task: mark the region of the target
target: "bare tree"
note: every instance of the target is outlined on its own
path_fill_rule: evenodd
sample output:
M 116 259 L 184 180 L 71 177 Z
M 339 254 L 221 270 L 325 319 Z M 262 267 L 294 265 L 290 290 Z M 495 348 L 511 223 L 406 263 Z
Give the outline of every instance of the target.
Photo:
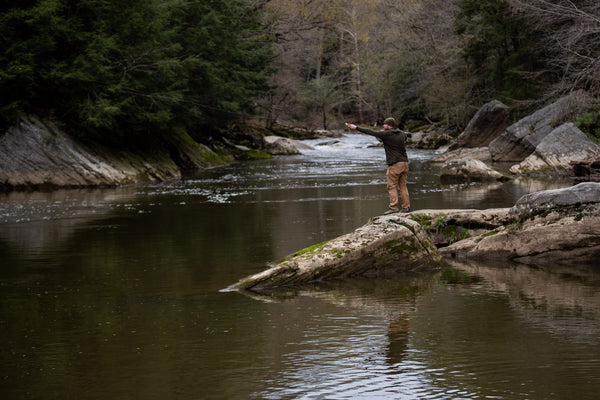
M 555 71 L 561 77 L 552 87 L 548 95 L 552 96 L 573 90 L 583 88 L 596 93 L 600 88 L 600 2 L 596 0 L 507 0 L 516 13 L 524 13 L 536 21 L 537 27 L 543 34 L 538 47 L 540 54 L 545 60 L 547 66 Z

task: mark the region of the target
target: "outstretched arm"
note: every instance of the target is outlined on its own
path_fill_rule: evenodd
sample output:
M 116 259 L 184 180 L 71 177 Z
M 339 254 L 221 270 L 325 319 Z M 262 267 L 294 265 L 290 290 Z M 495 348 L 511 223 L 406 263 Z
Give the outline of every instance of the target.
M 356 130 L 357 126 L 353 124 L 345 123 L 346 127 L 351 130 Z

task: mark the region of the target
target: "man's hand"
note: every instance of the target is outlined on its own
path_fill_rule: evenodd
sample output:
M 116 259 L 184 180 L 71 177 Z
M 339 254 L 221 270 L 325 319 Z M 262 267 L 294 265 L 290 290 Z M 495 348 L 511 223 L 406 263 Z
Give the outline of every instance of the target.
M 346 127 L 351 130 L 355 130 L 356 129 L 356 125 L 347 123 L 345 123 Z

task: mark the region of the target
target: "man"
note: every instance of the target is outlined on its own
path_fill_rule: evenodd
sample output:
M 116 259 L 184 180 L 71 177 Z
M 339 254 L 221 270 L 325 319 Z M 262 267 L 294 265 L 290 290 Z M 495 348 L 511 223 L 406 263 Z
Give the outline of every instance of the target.
M 408 159 L 405 146 L 407 135 L 402 130 L 398 129 L 398 122 L 393 118 L 386 118 L 383 125 L 384 131 L 379 131 L 358 127 L 353 124 L 346 123 L 346 127 L 351 130 L 357 130 L 363 133 L 377 137 L 383 142 L 388 167 L 386 175 L 387 179 L 387 187 L 389 195 L 389 209 L 383 213 L 388 214 L 399 212 L 410 212 L 410 202 L 409 195 L 406 184 L 408 169 Z M 398 191 L 400 192 L 401 210 L 398 207 Z

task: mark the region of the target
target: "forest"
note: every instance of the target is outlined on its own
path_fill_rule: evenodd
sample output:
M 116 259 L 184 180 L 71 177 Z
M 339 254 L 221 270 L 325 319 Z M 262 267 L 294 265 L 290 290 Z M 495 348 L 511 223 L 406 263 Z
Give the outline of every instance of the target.
M 494 98 L 510 106 L 516 117 L 574 90 L 583 89 L 595 95 L 600 87 L 600 2 L 593 0 L 149 0 L 9 0 L 0 6 L 0 131 L 4 131 L 22 115 L 32 113 L 51 119 L 75 135 L 89 139 L 114 142 L 186 132 L 198 139 L 240 121 L 253 121 L 269 128 L 278 123 L 315 129 L 340 128 L 344 120 L 373 124 L 393 115 L 409 129 L 420 124 L 464 128 L 477 109 Z M 581 117 L 580 126 L 600 138 L 600 113 L 595 111 Z

